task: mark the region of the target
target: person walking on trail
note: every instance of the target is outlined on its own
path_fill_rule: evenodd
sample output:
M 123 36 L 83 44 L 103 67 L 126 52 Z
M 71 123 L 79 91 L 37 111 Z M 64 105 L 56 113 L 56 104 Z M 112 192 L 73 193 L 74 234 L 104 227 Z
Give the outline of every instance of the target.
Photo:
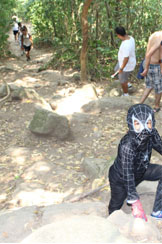
M 33 45 L 32 36 L 29 34 L 26 26 L 23 26 L 21 30 L 22 30 L 21 43 L 21 47 L 22 51 L 25 50 L 26 54 L 27 61 L 31 60 L 30 59 L 30 52 L 31 48 Z
M 152 148 L 153 149 L 162 155 L 162 140 L 158 132 L 155 127 L 155 120 L 154 113 L 151 107 L 145 104 L 137 104 L 130 107 L 128 111 L 127 117 L 127 121 L 129 130 L 126 135 L 122 138 L 118 147 L 118 153 L 113 165 L 110 167 L 109 174 L 109 179 L 111 191 L 111 197 L 108 208 L 110 214 L 117 210 L 121 208 L 126 198 L 127 204 L 131 205 L 132 209 L 132 213 L 134 217 L 141 218 L 147 221 L 147 218 L 141 203 L 140 198 L 136 190 L 136 186 L 145 180 L 148 181 L 159 181 L 157 188 L 156 195 L 153 208 L 151 215 L 154 218 L 162 220 L 162 165 L 155 164 L 151 164 L 150 161 L 152 152 Z
M 155 103 L 154 112 L 156 112 L 160 111 L 160 103 L 162 92 L 162 31 L 158 31 L 156 32 L 155 32 L 150 36 L 148 41 L 147 48 L 145 56 L 145 60 L 144 71 L 140 74 L 145 77 L 145 80 L 146 88 L 141 99 L 140 103 L 144 103 L 144 102 L 154 88 L 155 94 Z
M 21 42 L 23 33 L 22 32 L 22 25 L 20 21 L 18 24 L 19 25 L 19 29 L 18 38 L 21 51 L 21 55 L 22 57 L 25 53 L 24 49 L 23 51 L 21 47 L 22 47 L 22 43 Z
M 117 27 L 116 26 L 115 31 L 119 39 L 123 41 L 122 42 L 119 48 L 118 55 L 118 65 L 119 65 L 116 69 L 119 73 L 119 80 L 121 84 L 123 92 L 124 93 L 123 96 L 128 96 L 128 79 L 131 73 L 134 69 L 136 65 L 135 45 L 135 41 L 133 37 L 126 34 L 124 27 Z
M 13 24 L 13 32 L 15 41 L 17 41 L 18 37 L 18 33 L 19 29 L 17 20 L 16 19 L 15 17 Z
M 18 22 L 18 39 L 20 47 L 21 47 L 21 38 L 22 32 L 21 31 L 22 27 L 22 23 L 20 22 Z

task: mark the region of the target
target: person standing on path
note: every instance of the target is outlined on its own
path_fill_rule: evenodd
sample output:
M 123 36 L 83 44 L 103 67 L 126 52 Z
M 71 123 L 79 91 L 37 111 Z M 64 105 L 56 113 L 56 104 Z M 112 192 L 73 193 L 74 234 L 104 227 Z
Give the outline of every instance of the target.
M 145 57 L 145 60 L 144 71 L 140 74 L 145 77 L 146 88 L 141 99 L 140 103 L 144 103 L 144 102 L 154 88 L 155 94 L 155 103 L 154 112 L 156 112 L 160 111 L 160 103 L 162 92 L 162 31 L 157 31 L 152 34 L 149 38 Z
M 13 24 L 13 32 L 15 41 L 17 41 L 18 37 L 18 33 L 19 29 L 18 23 L 15 17 Z
M 126 34 L 124 27 L 116 27 L 115 30 L 117 36 L 122 42 L 119 48 L 118 55 L 118 62 L 119 66 L 118 70 L 119 74 L 119 80 L 121 84 L 123 92 L 124 93 L 123 96 L 128 96 L 128 79 L 131 73 L 134 69 L 136 65 L 135 45 L 135 41 L 133 37 Z
M 26 26 L 23 26 L 21 30 L 22 30 L 21 41 L 21 47 L 22 51 L 25 50 L 26 54 L 27 61 L 31 60 L 30 59 L 30 52 L 31 48 L 33 45 L 32 36 L 29 34 Z

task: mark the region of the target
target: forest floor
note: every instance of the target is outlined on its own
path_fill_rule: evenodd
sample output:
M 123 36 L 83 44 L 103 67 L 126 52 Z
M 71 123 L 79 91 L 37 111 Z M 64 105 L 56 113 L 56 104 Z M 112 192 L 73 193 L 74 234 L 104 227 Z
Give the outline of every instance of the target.
M 68 197 L 91 190 L 95 187 L 97 183 L 89 179 L 84 173 L 82 169 L 82 158 L 86 157 L 91 158 L 100 158 L 110 160 L 115 158 L 117 150 L 117 146 L 121 138 L 127 131 L 126 119 L 127 110 L 122 107 L 116 110 L 112 108 L 99 114 L 95 114 L 88 115 L 88 120 L 73 123 L 73 137 L 65 141 L 60 141 L 53 137 L 39 137 L 33 134 L 29 131 L 28 126 L 34 114 L 35 107 L 33 101 L 27 100 L 16 100 L 14 101 L 6 101 L 0 111 L 0 117 L 1 125 L 0 134 L 1 138 L 0 151 L 0 206 L 1 210 L 22 206 L 29 205 L 30 199 L 34 197 L 35 191 L 26 202 L 22 202 L 17 198 L 17 194 L 30 183 L 48 192 L 55 193 L 55 199 L 51 199 L 50 195 L 43 199 L 41 203 L 45 205 L 56 203 L 61 203 Z M 62 72 L 58 70 L 54 73 L 50 70 L 46 71 L 38 72 L 39 68 L 52 58 L 52 52 L 49 48 L 45 49 L 33 48 L 31 51 L 31 61 L 27 62 L 25 56 L 21 56 L 19 44 L 14 38 L 12 31 L 9 38 L 10 43 L 9 48 L 13 56 L 4 60 L 0 60 L 0 67 L 5 67 L 5 71 L 0 75 L 0 83 L 5 80 L 9 83 L 13 83 L 21 85 L 25 87 L 32 88 L 48 102 L 52 97 L 62 95 L 69 97 L 69 91 L 74 90 L 83 86 L 83 84 L 77 83 L 71 80 L 65 85 L 56 85 L 54 81 L 57 81 L 63 78 L 68 79 L 74 72 L 70 70 Z M 144 81 L 131 80 L 136 91 L 130 96 L 134 96 L 138 104 L 145 87 Z M 106 96 L 109 82 L 109 78 L 108 79 L 97 83 L 93 82 L 95 86 L 100 98 Z M 104 190 L 95 195 L 89 196 L 89 200 L 98 200 L 108 203 L 108 193 L 109 189 L 105 188 Z M 40 163 L 44 167 L 49 167 L 48 175 L 44 176 L 41 172 L 36 172 L 32 166 Z M 158 129 L 162 132 L 161 114 L 162 109 L 156 116 Z M 161 156 L 154 152 L 152 158 L 153 163 L 162 163 Z M 153 106 L 154 98 L 153 92 L 148 100 L 148 104 Z M 103 178 L 100 183 L 106 183 L 107 179 Z M 122 96 L 121 99 L 127 99 Z

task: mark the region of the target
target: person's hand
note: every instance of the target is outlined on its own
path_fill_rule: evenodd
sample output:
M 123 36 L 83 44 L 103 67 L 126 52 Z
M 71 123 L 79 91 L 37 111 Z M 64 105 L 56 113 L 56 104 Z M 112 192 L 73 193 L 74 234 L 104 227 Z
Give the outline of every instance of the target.
M 119 74 L 123 72 L 123 71 L 124 70 L 120 69 L 118 70 Z
M 147 75 L 148 71 L 148 69 L 143 69 L 145 70 L 141 73 L 139 74 L 144 77 Z
M 141 218 L 145 220 L 146 222 L 147 220 L 147 218 L 144 211 L 141 203 L 140 200 L 137 200 L 136 202 L 132 204 L 132 213 L 135 218 Z
M 119 70 L 117 71 L 112 75 L 111 74 L 111 78 L 115 78 L 119 73 Z

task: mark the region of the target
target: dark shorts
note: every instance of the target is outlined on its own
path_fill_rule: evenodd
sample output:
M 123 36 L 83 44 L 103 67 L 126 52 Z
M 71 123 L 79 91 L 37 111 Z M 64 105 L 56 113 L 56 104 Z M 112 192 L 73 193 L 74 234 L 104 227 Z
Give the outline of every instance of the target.
M 31 50 L 31 46 L 32 45 L 28 46 L 23 45 L 23 46 L 25 50 L 26 51 L 30 51 Z
M 150 63 L 149 68 L 147 75 L 145 79 L 146 87 L 148 88 L 152 88 L 156 91 L 154 92 L 158 94 L 162 93 L 162 76 L 160 68 L 160 65 L 158 64 L 151 64 Z
M 18 34 L 18 29 L 16 32 L 14 29 L 13 33 L 14 35 Z

